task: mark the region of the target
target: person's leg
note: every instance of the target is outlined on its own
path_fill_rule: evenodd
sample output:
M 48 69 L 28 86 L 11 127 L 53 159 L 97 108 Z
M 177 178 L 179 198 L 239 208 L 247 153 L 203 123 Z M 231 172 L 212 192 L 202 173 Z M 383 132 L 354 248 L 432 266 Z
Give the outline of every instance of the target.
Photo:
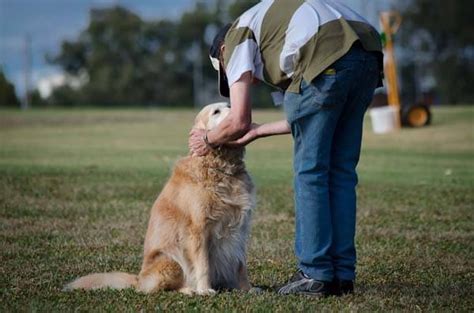
M 330 111 L 324 111 L 298 120 L 291 124 L 292 133 L 294 138 L 294 182 L 296 227 L 295 232 L 295 251 L 299 267 L 305 274 L 314 279 L 324 281 L 331 281 L 333 277 L 333 269 L 332 260 L 328 253 L 332 240 L 332 229 L 331 214 L 329 204 L 329 195 L 328 182 L 331 142 L 337 115 Z
M 372 98 L 378 79 L 378 70 L 375 57 L 367 54 L 363 60 L 357 61 L 358 65 L 351 65 L 357 78 L 351 87 L 347 103 L 342 112 L 334 134 L 331 153 L 331 166 L 329 176 L 330 203 L 333 234 L 332 244 L 329 253 L 332 258 L 336 277 L 340 280 L 354 281 L 355 277 L 356 251 L 354 242 L 356 218 L 356 187 L 358 180 L 356 169 L 359 160 L 361 145 L 364 114 Z
M 340 124 L 341 115 L 347 116 L 351 97 L 350 91 L 357 87 L 359 81 L 368 79 L 361 74 L 361 64 L 366 54 L 354 49 L 339 61 L 334 64 L 336 75 L 322 75 L 309 84 L 303 82 L 300 94 L 287 93 L 284 103 L 286 116 L 291 127 L 294 140 L 295 206 L 296 214 L 295 252 L 301 272 L 295 274 L 288 284 L 279 289 L 279 293 L 308 293 L 321 295 L 335 293 L 327 290 L 328 285 L 331 290 L 333 285 L 327 282 L 331 281 L 338 272 L 335 268 L 338 263 L 333 261 L 333 256 L 339 257 L 338 253 L 330 253 L 339 250 L 334 243 L 334 227 L 338 228 L 338 236 L 343 226 L 337 221 L 339 214 L 333 214 L 330 189 L 332 184 L 330 176 L 332 164 L 333 140 L 336 133 L 343 134 L 354 129 L 347 129 Z M 355 195 L 351 198 L 351 193 L 342 195 L 349 200 L 342 202 L 355 202 Z M 355 209 L 354 215 L 347 218 L 349 222 L 355 219 Z
M 330 196 L 331 214 L 333 222 L 333 239 L 330 254 L 332 257 L 336 277 L 342 280 L 355 280 L 355 274 L 356 252 L 354 243 L 356 214 L 356 187 L 358 180 L 355 169 L 359 159 L 361 141 L 362 127 L 363 111 L 360 109 L 354 111 L 351 117 L 337 129 L 333 144 L 333 151 L 331 160 L 330 181 Z
M 334 275 L 333 262 L 329 252 L 332 240 L 332 227 L 328 180 L 329 176 L 331 147 L 333 135 L 345 100 L 344 89 L 336 84 L 336 75 L 323 75 L 310 84 L 303 82 L 301 94 L 287 94 L 285 98 L 285 109 L 294 140 L 294 183 L 296 230 L 295 237 L 295 252 L 300 270 L 311 279 L 328 282 L 332 281 Z

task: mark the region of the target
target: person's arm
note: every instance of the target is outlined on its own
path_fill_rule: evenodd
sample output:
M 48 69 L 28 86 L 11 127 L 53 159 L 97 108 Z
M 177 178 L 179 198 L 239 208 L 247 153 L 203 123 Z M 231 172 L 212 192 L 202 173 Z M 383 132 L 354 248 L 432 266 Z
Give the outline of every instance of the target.
M 230 88 L 230 95 L 231 107 L 230 112 L 226 118 L 214 129 L 207 132 L 208 142 L 215 147 L 237 139 L 241 137 L 247 133 L 251 126 L 251 112 L 250 91 L 252 79 L 252 75 L 250 71 L 243 73 L 239 80 L 232 84 Z M 192 129 L 190 135 L 188 144 L 192 154 L 200 156 L 207 154 L 210 149 L 203 140 L 206 130 L 198 129 Z
M 291 133 L 290 126 L 286 120 L 282 120 L 280 121 L 272 122 L 259 125 L 260 124 L 252 124 L 251 128 L 245 135 L 238 139 L 234 141 L 228 143 L 225 145 L 234 146 L 242 146 L 246 145 L 250 143 L 256 139 L 270 136 L 287 134 Z
M 214 129 L 208 132 L 208 141 L 213 145 L 221 145 L 239 138 L 249 131 L 252 122 L 251 109 L 250 91 L 252 80 L 252 76 L 251 72 L 245 72 L 238 81 L 235 82 L 230 88 L 230 97 L 231 107 L 229 115 Z

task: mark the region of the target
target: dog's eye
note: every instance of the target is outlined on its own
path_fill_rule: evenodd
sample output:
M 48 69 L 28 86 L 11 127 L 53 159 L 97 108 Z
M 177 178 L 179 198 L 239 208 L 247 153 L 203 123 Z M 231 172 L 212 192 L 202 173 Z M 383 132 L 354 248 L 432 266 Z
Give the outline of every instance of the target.
M 215 110 L 213 113 L 213 115 L 219 114 L 220 112 L 220 110 Z

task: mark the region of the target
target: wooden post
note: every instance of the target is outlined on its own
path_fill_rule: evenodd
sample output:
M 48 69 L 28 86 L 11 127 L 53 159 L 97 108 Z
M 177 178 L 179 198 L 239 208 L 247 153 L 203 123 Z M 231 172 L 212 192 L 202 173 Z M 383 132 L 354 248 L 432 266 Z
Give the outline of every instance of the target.
M 388 100 L 388 104 L 396 108 L 399 114 L 400 112 L 400 105 L 401 107 L 397 74 L 397 67 L 394 52 L 393 36 L 398 30 L 401 24 L 401 15 L 395 11 L 388 11 L 380 13 L 380 21 L 381 27 L 385 35 L 385 45 L 384 49 L 385 55 L 384 69 L 387 83 Z M 398 114 L 398 127 L 401 127 L 400 119 Z

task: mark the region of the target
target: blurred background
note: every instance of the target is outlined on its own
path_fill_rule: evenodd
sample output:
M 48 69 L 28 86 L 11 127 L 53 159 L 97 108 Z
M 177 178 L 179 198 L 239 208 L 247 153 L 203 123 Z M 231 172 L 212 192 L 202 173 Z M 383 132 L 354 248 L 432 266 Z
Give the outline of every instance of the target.
M 256 297 L 241 292 L 220 294 L 203 300 L 171 293 L 159 293 L 148 296 L 128 290 L 114 292 L 62 293 L 62 285 L 85 273 L 121 270 L 136 273 L 141 261 L 143 236 L 150 209 L 177 159 L 188 154 L 188 135 L 197 107 L 218 100 L 216 74 L 208 59 L 208 46 L 216 31 L 258 1 L 238 0 L 0 0 L 0 312 L 68 312 L 74 308 L 81 311 L 248 312 L 315 312 L 315 299 L 299 297 L 280 297 L 269 290 Z M 440 311 L 473 312 L 474 222 L 474 0 L 342 0 L 368 19 L 380 32 L 386 47 L 386 87 L 378 89 L 366 119 L 359 171 L 357 221 L 358 295 L 316 302 L 317 308 L 322 312 L 356 311 L 435 312 Z M 246 164 L 257 187 L 257 202 L 248 252 L 249 277 L 255 286 L 275 286 L 289 278 L 296 266 L 293 249 L 294 230 L 292 136 L 273 136 L 248 146 Z M 252 120 L 261 123 L 281 120 L 285 114 L 279 109 L 253 109 Z M 269 88 L 261 84 L 253 94 L 253 107 L 273 108 Z M 379 25 L 379 16 L 388 16 L 395 31 L 400 13 L 402 20 L 396 34 Z M 396 55 L 391 57 L 392 41 Z
M 199 106 L 219 99 L 216 86 L 216 74 L 209 61 L 207 53 L 209 44 L 219 27 L 234 20 L 246 9 L 259 1 L 252 0 L 171 0 L 0 0 L 0 105 L 10 107 L 37 108 L 55 106 L 73 107 L 112 106 L 156 107 L 167 106 Z M 422 102 L 430 105 L 447 104 L 453 105 L 474 103 L 474 24 L 472 20 L 473 0 L 346 0 L 347 4 L 364 16 L 379 29 L 379 12 L 389 10 L 398 10 L 403 18 L 403 24 L 394 39 L 402 102 Z M 262 86 L 253 94 L 255 107 L 273 106 L 268 87 Z

